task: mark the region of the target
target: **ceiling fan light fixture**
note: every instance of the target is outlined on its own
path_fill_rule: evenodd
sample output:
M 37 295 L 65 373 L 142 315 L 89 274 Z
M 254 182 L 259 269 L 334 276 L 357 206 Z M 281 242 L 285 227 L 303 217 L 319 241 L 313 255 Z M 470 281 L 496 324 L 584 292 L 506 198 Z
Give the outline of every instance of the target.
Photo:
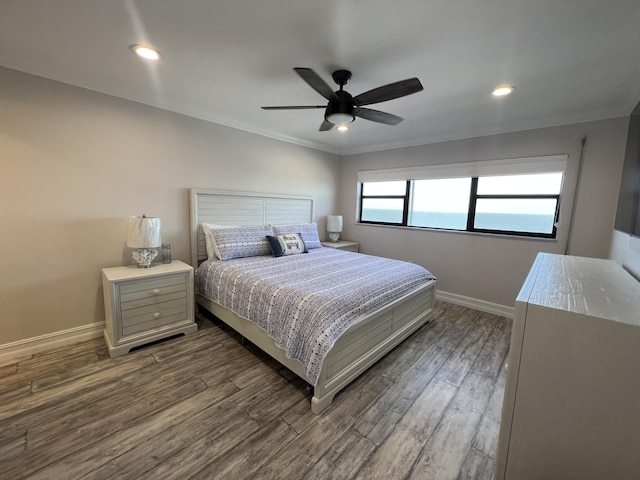
M 345 131 L 349 130 L 349 128 L 347 124 L 341 124 L 337 126 L 337 130 L 340 131 Z
M 159 60 L 161 56 L 160 52 L 153 48 L 148 46 L 142 45 L 131 45 L 130 48 L 132 52 L 145 59 L 154 61 Z
M 335 92 L 337 100 L 330 100 L 325 112 L 325 120 L 334 125 L 341 125 L 351 123 L 355 120 L 354 107 L 351 95 L 342 90 Z
M 515 89 L 515 87 L 511 85 L 500 85 L 492 90 L 492 95 L 495 96 L 505 96 L 511 94 Z
M 345 125 L 351 123 L 355 120 L 355 116 L 353 114 L 338 112 L 335 112 L 328 114 L 326 120 L 335 125 Z

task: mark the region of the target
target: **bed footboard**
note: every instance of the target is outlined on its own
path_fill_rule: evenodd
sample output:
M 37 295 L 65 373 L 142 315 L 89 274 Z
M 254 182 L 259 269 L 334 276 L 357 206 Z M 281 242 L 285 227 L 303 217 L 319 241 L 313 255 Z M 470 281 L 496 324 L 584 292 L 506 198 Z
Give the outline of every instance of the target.
M 318 415 L 331 404 L 335 395 L 376 362 L 422 326 L 433 319 L 436 281 L 434 280 L 423 288 L 381 309 L 350 327 L 336 342 L 333 347 L 326 355 L 314 393 L 311 406 L 313 412 Z
M 344 332 L 325 357 L 311 403 L 311 410 L 318 415 L 331 404 L 335 395 L 391 350 L 422 326 L 433 318 L 436 283 L 434 279 L 420 289 L 384 307 L 364 318 Z M 254 323 L 238 316 L 225 307 L 211 301 L 200 295 L 196 295 L 197 303 L 212 313 L 240 334 L 307 382 L 311 383 L 304 371 L 302 364 L 298 361 L 287 357 L 283 349 L 277 346 L 272 338 Z

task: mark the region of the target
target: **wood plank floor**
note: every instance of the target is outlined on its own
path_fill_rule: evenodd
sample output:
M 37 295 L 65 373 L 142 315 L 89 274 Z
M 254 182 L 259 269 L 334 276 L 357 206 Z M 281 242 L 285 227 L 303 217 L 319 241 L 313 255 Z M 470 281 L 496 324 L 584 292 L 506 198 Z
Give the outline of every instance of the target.
M 330 408 L 318 417 L 310 413 L 310 391 L 304 382 L 250 345 L 241 345 L 238 335 L 206 315 L 198 314 L 199 332 L 142 348 L 118 359 L 109 359 L 102 339 L 0 363 L 0 479 L 8 479 L 244 479 L 492 479 L 504 383 L 504 363 L 509 344 L 511 320 L 442 302 L 436 303 L 436 317 L 339 394 Z

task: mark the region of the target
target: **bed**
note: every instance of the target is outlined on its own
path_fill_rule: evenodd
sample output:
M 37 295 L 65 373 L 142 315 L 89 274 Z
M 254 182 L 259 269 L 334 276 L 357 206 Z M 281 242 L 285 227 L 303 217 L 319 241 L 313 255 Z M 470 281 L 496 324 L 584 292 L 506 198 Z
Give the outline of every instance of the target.
M 382 357 L 432 318 L 436 281 L 429 272 L 413 264 L 326 248 L 314 244 L 304 255 L 286 255 L 276 258 L 269 254 L 219 260 L 208 260 L 212 253 L 202 228 L 203 224 L 246 226 L 249 230 L 256 226 L 277 226 L 292 225 L 313 225 L 313 198 L 307 197 L 196 189 L 192 189 L 190 196 L 192 263 L 196 269 L 196 302 L 297 375 L 313 387 L 311 410 L 318 415 L 331 404 L 335 395 Z M 333 288 L 316 285 L 315 277 L 324 276 L 305 272 L 326 272 L 339 268 L 341 281 L 352 282 L 342 292 L 354 291 L 365 283 L 375 283 L 375 272 L 386 271 L 392 276 L 396 267 L 408 270 L 408 280 L 388 294 L 374 287 L 375 295 L 360 305 L 345 297 L 343 306 L 325 301 L 328 297 L 314 301 L 325 309 L 316 311 L 314 321 L 301 321 L 299 314 L 306 311 L 319 291 L 323 295 Z M 281 307 L 271 305 L 275 299 L 289 298 L 302 285 L 306 286 L 299 303 Z M 300 340 L 289 329 L 291 324 L 300 324 L 316 335 L 316 343 L 302 336 Z M 236 293 L 244 285 L 252 296 L 250 300 L 236 300 Z M 318 328 L 317 318 L 329 319 L 340 327 Z M 286 327 L 270 330 L 271 323 L 287 318 Z M 225 290 L 212 290 L 212 285 L 233 285 Z M 295 274 L 282 274 L 285 263 Z M 289 280 L 279 284 L 273 283 L 278 278 Z

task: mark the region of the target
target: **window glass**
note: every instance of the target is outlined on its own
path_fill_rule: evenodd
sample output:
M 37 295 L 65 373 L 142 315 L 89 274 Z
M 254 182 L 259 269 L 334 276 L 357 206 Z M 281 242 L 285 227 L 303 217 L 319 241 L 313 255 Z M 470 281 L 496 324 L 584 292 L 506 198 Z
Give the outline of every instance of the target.
M 362 184 L 362 196 L 376 196 L 405 195 L 407 182 L 405 181 L 390 181 L 388 182 L 370 182 Z
M 362 204 L 361 221 L 392 223 L 402 223 L 403 219 L 404 199 L 398 199 L 362 198 Z
M 471 178 L 454 178 L 452 179 L 441 179 L 419 180 L 414 181 L 409 218 L 409 226 L 455 229 L 462 230 L 466 229 L 469 205 Z
M 533 194 L 537 195 L 552 194 L 559 194 L 561 190 L 563 173 L 557 173 L 520 175 L 481 177 L 478 178 L 478 186 L 477 191 L 478 195 L 493 195 L 497 194 L 504 195 L 512 194 L 517 195 L 524 195 Z
M 476 204 L 476 214 L 474 220 L 474 228 L 479 229 L 552 234 L 557 204 L 557 199 L 488 199 L 478 198 Z

